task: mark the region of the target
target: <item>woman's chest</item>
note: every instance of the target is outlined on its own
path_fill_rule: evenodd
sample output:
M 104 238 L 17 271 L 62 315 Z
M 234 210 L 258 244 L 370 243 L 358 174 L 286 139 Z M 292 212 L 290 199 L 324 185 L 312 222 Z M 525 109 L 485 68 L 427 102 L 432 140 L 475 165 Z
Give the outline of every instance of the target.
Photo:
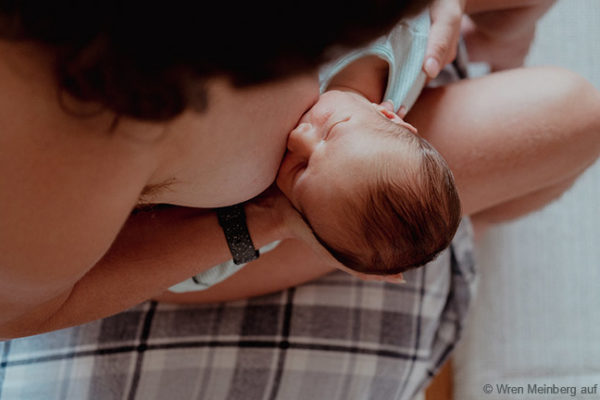
M 150 197 L 143 200 L 155 203 L 165 203 L 191 207 L 210 208 L 234 204 L 250 199 L 265 190 L 275 179 L 285 148 L 287 133 L 283 131 L 256 132 L 222 129 L 217 125 L 213 125 L 209 131 L 191 129 L 179 139 L 169 144 L 168 154 L 154 175 L 149 185 L 155 189 Z
M 200 113 L 189 111 L 166 126 L 161 163 L 149 184 L 169 184 L 162 189 L 158 190 L 150 201 L 167 203 L 185 206 L 208 208 L 234 204 L 247 200 L 259 194 L 271 185 L 274 181 L 286 148 L 288 134 L 296 125 L 303 114 L 318 98 L 318 86 L 314 74 L 271 84 L 241 89 L 233 88 L 226 83 L 216 81 L 208 90 L 208 108 Z

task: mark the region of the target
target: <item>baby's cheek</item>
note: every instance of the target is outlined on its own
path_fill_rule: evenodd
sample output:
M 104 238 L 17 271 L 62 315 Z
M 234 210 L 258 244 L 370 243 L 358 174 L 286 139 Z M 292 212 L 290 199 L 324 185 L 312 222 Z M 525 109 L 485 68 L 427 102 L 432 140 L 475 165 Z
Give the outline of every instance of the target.
M 280 179 L 284 179 L 287 174 L 288 174 L 290 165 L 290 158 L 287 156 L 287 152 L 283 159 L 278 170 L 276 179 L 277 181 Z
M 276 183 L 279 188 L 285 195 L 289 197 L 291 191 L 292 179 L 292 174 L 294 165 L 294 161 L 292 155 L 291 157 L 287 151 L 279 168 L 276 178 Z

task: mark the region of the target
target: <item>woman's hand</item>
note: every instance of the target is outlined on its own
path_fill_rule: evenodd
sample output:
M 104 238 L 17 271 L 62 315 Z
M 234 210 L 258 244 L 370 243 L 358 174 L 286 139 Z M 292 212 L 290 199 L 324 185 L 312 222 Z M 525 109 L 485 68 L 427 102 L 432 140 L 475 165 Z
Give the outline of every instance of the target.
M 456 56 L 457 47 L 461 28 L 461 22 L 464 11 L 466 0 L 435 0 L 430 7 L 430 16 L 432 21 L 423 68 L 429 80 L 434 79 L 440 72 L 445 65 L 453 61 Z
M 279 189 L 274 183 L 264 192 L 247 203 L 247 213 L 257 215 L 261 220 L 255 223 L 269 224 L 269 226 L 277 232 L 277 236 L 281 239 L 301 239 L 306 236 L 306 232 L 311 230 L 304 221 L 302 217 L 289 200 Z M 252 228 L 252 223 L 248 225 Z
M 260 219 L 248 224 L 251 231 L 254 223 L 265 223 L 270 224 L 271 228 L 276 230 L 280 239 L 295 239 L 301 241 L 313 250 L 323 264 L 333 267 L 339 268 L 340 264 L 333 257 L 318 241 L 313 232 L 300 213 L 283 194 L 275 184 L 260 195 L 247 203 L 246 208 L 248 215 L 258 216 Z
M 469 0 L 465 10 L 468 15 L 462 22 L 462 33 L 469 55 L 469 61 L 482 62 L 487 63 L 492 71 L 497 71 L 519 67 L 523 65 L 535 36 L 536 26 L 539 19 L 555 4 L 555 0 L 514 0 L 501 2 L 502 7 L 495 2 L 487 0 Z

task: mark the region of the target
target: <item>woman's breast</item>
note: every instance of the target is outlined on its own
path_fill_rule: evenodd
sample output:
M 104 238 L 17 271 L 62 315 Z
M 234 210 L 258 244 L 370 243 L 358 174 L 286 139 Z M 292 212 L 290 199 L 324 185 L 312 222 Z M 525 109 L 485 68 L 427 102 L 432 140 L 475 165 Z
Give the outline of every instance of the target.
M 247 200 L 261 193 L 274 181 L 285 149 L 287 134 L 282 128 L 278 132 L 271 130 L 239 132 L 239 138 L 231 134 L 234 130 L 219 124 L 211 124 L 211 129 L 207 130 L 196 124 L 185 126 L 177 125 L 177 140 L 169 141 L 168 152 L 160 166 L 147 186 L 144 202 L 163 203 L 193 207 L 210 208 L 234 204 Z M 168 134 L 175 133 L 172 129 Z
M 224 152 L 213 151 L 208 154 L 182 154 L 180 158 L 166 174 L 159 179 L 154 180 L 146 186 L 149 190 L 144 201 L 155 203 L 165 203 L 190 207 L 211 208 L 234 204 L 247 200 L 259 194 L 268 188 L 275 179 L 279 164 L 283 153 L 281 147 L 266 145 L 241 156 L 228 151 Z
M 151 201 L 194 207 L 210 208 L 238 203 L 250 199 L 267 189 L 274 181 L 286 148 L 288 134 L 296 125 L 299 119 L 318 97 L 318 88 L 315 76 L 290 79 L 278 83 L 243 89 L 234 89 L 224 83 L 217 83 L 210 87 L 208 109 L 203 113 L 188 112 L 168 125 L 165 134 L 162 161 L 149 185 L 162 185 L 162 189 L 156 191 Z

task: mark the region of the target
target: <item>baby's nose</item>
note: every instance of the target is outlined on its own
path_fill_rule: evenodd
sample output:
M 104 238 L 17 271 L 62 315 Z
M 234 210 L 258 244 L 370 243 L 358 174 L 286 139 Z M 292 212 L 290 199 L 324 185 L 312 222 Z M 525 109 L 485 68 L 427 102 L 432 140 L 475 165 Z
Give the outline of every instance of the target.
M 287 146 L 289 151 L 295 153 L 300 156 L 308 158 L 322 139 L 317 129 L 311 123 L 301 123 L 289 134 Z

